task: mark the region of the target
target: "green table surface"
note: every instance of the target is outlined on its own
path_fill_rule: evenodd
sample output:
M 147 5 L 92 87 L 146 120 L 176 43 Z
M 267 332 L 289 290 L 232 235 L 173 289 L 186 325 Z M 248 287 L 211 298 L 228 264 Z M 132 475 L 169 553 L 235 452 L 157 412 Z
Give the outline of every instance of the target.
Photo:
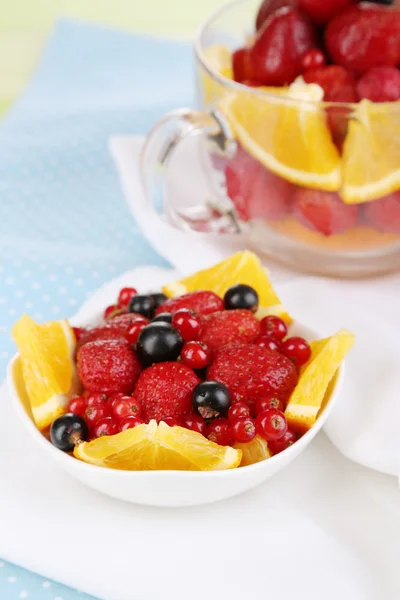
M 76 18 L 99 23 L 131 31 L 182 38 L 192 37 L 201 21 L 212 11 L 226 0 L 68 0 L 4 0 L 0 5 L 0 114 L 5 112 L 25 86 L 39 58 L 47 37 L 51 31 L 54 21 L 60 17 Z

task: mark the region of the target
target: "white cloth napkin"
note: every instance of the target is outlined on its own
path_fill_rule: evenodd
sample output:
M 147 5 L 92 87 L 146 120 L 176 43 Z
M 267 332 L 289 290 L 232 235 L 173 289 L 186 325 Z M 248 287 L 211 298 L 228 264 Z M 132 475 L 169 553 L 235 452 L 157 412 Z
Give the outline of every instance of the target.
M 356 346 L 348 358 L 346 382 L 338 403 L 325 428 L 327 434 L 338 449 L 350 459 L 382 472 L 394 475 L 400 475 L 400 437 L 397 432 L 400 421 L 400 371 L 398 367 L 400 352 L 400 317 L 398 307 L 400 288 L 400 274 L 363 281 L 341 281 L 302 276 L 268 261 L 267 265 L 274 281 L 290 281 L 291 285 L 282 291 L 282 299 L 295 317 L 327 336 L 342 327 L 347 327 L 357 335 Z M 142 137 L 118 136 L 111 139 L 111 150 L 129 206 L 150 243 L 181 272 L 188 273 L 219 260 L 246 243 L 241 239 L 219 237 L 210 243 L 208 236 L 179 231 L 160 218 L 148 205 L 143 195 L 138 167 L 138 159 L 143 142 Z M 200 177 L 194 150 L 182 154 L 179 162 L 172 171 L 168 182 L 170 194 L 183 195 L 191 190 L 182 189 L 188 181 L 194 190 Z M 182 171 L 186 175 L 182 184 Z
M 364 468 L 343 458 L 323 434 L 288 468 L 263 485 L 239 497 L 213 505 L 184 509 L 158 509 L 135 506 L 113 500 L 84 487 L 53 464 L 46 453 L 28 435 L 12 409 L 7 390 L 4 386 L 0 391 L 0 555 L 25 567 L 106 600 L 197 600 L 226 598 L 237 600 L 262 594 L 287 600 L 336 600 L 340 598 L 355 600 L 398 600 L 400 593 L 400 575 L 397 568 L 400 551 L 400 493 L 395 479 Z M 86 304 L 79 317 L 85 321 L 114 299 L 118 288 L 133 282 L 142 288 L 160 283 L 167 275 L 159 269 L 139 269 L 121 277 L 100 289 Z M 308 310 L 304 297 L 304 287 L 288 283 L 279 286 L 279 291 L 288 301 L 289 306 Z

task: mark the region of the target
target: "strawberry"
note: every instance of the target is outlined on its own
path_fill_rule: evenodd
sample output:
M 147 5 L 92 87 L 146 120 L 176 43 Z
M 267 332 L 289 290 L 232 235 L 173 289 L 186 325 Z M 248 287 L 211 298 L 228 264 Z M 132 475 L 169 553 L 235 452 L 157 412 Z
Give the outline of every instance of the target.
M 299 0 L 264 0 L 260 6 L 257 14 L 256 21 L 256 30 L 258 31 L 269 17 L 278 10 L 285 7 L 296 8 Z
M 239 346 L 222 348 L 217 352 L 213 364 L 208 368 L 207 379 L 223 383 L 228 389 L 235 401 L 249 401 L 254 402 L 260 397 L 273 395 L 286 403 L 297 383 L 298 377 L 294 364 L 287 358 L 281 354 L 253 344 L 247 344 Z
M 282 219 L 289 213 L 291 194 L 294 188 L 291 184 L 268 170 L 239 146 L 234 158 L 227 163 L 225 170 L 227 192 L 236 208 L 239 218 L 246 222 L 252 219 L 265 219 L 275 221 Z
M 203 318 L 200 340 L 208 346 L 211 350 L 215 350 L 227 344 L 240 344 L 249 343 L 255 339 L 260 333 L 260 323 L 250 311 L 245 309 L 239 309 L 235 310 L 230 310 L 214 313 Z
M 176 312 L 180 309 L 185 308 L 193 310 L 198 314 L 207 315 L 224 309 L 224 304 L 222 299 L 214 293 L 210 291 L 195 291 L 182 295 L 178 297 L 169 299 L 159 306 L 156 311 L 156 315 L 165 312 L 174 314 Z
M 336 65 L 329 65 L 304 71 L 303 78 L 306 83 L 317 83 L 324 91 L 324 101 L 329 102 L 344 102 L 348 103 L 357 102 L 356 82 L 354 76 L 343 67 Z
M 77 349 L 90 342 L 101 340 L 123 340 L 125 339 L 123 335 L 120 331 L 110 328 L 106 326 L 102 326 L 86 330 L 81 335 L 79 340 L 77 344 Z
M 368 99 L 374 102 L 390 102 L 400 100 L 400 71 L 393 67 L 385 66 L 371 68 L 364 76 L 360 78 L 357 84 L 357 91 L 359 99 Z
M 108 319 L 104 325 L 87 330 L 81 334 L 78 345 L 80 347 L 89 342 L 104 339 L 127 339 L 127 333 L 131 325 L 139 320 L 147 324 L 151 321 L 137 313 L 118 314 L 115 317 Z
M 317 47 L 316 33 L 313 26 L 303 14 L 292 8 L 281 8 L 267 19 L 257 34 L 254 42 L 249 51 L 250 79 L 257 81 L 266 86 L 283 86 L 291 83 L 302 71 L 302 58 L 305 53 L 312 48 Z
M 351 4 L 352 4 L 353 0 L 298 0 L 299 8 L 313 20 L 316 24 L 325 24 L 331 21 L 333 17 L 334 17 L 340 13 Z
M 326 236 L 344 232 L 357 224 L 359 210 L 357 205 L 345 205 L 337 194 L 332 192 L 327 192 L 298 187 L 294 195 L 293 215 L 302 223 L 309 228 L 319 232 Z
M 329 24 L 325 33 L 325 40 L 332 62 L 360 75 L 364 74 L 373 67 L 382 65 L 396 67 L 400 61 L 400 10 L 396 7 L 386 7 L 375 4 L 361 3 L 350 7 L 333 19 Z
M 370 202 L 365 205 L 364 214 L 366 220 L 377 229 L 384 232 L 400 235 L 400 190 L 381 199 Z
M 152 419 L 160 421 L 166 418 L 172 418 L 179 419 L 185 414 L 192 410 L 191 397 L 192 392 L 200 380 L 192 369 L 180 363 L 174 362 L 165 362 L 155 364 L 142 372 L 136 385 L 135 392 L 135 397 L 141 404 L 144 418 L 146 422 Z
M 126 341 L 118 340 L 99 340 L 87 343 L 79 349 L 77 356 L 77 367 L 79 377 L 84 387 L 91 392 L 99 392 L 108 394 L 121 392 L 127 394 L 131 393 L 142 369 L 135 353 Z

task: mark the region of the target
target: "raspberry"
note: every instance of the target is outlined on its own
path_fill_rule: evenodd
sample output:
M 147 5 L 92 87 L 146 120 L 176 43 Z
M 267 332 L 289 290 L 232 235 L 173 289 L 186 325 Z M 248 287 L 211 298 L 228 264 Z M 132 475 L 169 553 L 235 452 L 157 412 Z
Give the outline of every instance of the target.
M 338 194 L 330 192 L 326 192 L 304 188 L 298 188 L 295 193 L 294 198 L 294 207 L 293 212 L 297 219 L 307 227 L 320 233 L 327 236 L 344 232 L 349 229 L 357 225 L 359 208 L 355 205 L 347 205 L 343 203 Z
M 400 10 L 396 8 L 389 8 L 373 4 L 362 3 L 350 7 L 333 19 L 329 24 L 325 33 L 325 40 L 328 51 L 333 62 L 361 75 L 373 67 L 382 65 L 396 67 L 400 61 Z
M 183 308 L 190 309 L 198 314 L 207 315 L 224 309 L 224 305 L 222 299 L 214 293 L 210 291 L 195 291 L 182 295 L 178 297 L 169 299 L 159 306 L 156 311 L 156 315 L 163 313 L 174 313 Z
M 249 343 L 255 339 L 260 333 L 260 323 L 250 311 L 245 309 L 238 309 L 215 313 L 209 315 L 203 319 L 203 325 L 200 337 L 200 341 L 204 343 L 212 350 L 214 350 L 228 344 L 240 344 Z
M 325 24 L 331 21 L 333 17 L 334 17 L 340 13 L 354 1 L 352 0 L 298 0 L 299 8 L 311 18 L 315 22 L 318 24 Z
M 366 221 L 368 222 L 380 231 L 400 235 L 400 191 L 391 194 L 381 199 L 370 202 L 365 205 L 364 214 Z
M 140 364 L 134 352 L 126 341 L 112 340 L 99 340 L 85 344 L 79 349 L 77 357 L 77 366 L 79 378 L 86 389 L 92 392 L 114 393 L 118 392 L 131 393 L 138 378 L 141 370 Z
M 267 86 L 283 86 L 291 83 L 302 71 L 302 56 L 309 50 L 317 46 L 316 33 L 313 26 L 303 14 L 292 8 L 282 8 L 270 16 L 258 32 L 254 44 L 249 50 L 250 78 Z
M 256 30 L 258 31 L 269 17 L 273 14 L 278 10 L 285 7 L 296 8 L 299 0 L 264 0 L 259 8 L 256 20 Z
M 298 378 L 295 366 L 290 360 L 277 352 L 273 352 L 258 346 L 248 344 L 235 347 L 229 347 L 223 348 L 217 352 L 213 363 L 208 370 L 207 379 L 223 383 L 228 389 L 235 402 L 250 399 L 254 402 L 260 397 L 269 396 L 275 396 L 284 401 L 288 399 L 297 383 Z
M 235 157 L 228 162 L 225 168 L 225 175 L 228 195 L 234 204 L 239 217 L 244 221 L 252 219 L 264 219 L 277 221 L 287 216 L 290 210 L 290 199 L 293 188 L 291 184 L 268 170 L 239 146 Z
M 359 99 L 368 99 L 374 102 L 390 102 L 400 100 L 400 71 L 394 67 L 384 66 L 372 68 L 357 82 L 357 91 Z
M 324 101 L 329 102 L 343 102 L 350 103 L 357 102 L 356 82 L 354 76 L 343 67 L 335 65 L 331 65 L 307 70 L 303 74 L 303 78 L 306 83 L 315 83 L 324 89 Z
M 191 394 L 193 390 L 200 381 L 194 371 L 188 367 L 176 362 L 165 362 L 156 364 L 143 371 L 136 385 L 135 392 L 135 397 L 141 405 L 143 417 L 146 422 L 156 418 L 157 422 L 169 417 L 180 419 L 185 414 L 192 411 L 191 398 Z

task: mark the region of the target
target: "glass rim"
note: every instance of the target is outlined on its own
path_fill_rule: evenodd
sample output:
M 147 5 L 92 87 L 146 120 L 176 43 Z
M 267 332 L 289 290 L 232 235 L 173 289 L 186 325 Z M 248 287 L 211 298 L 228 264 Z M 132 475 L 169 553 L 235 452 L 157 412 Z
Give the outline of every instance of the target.
M 230 0 L 211 12 L 198 28 L 195 38 L 194 45 L 195 56 L 201 65 L 211 78 L 222 86 L 236 92 L 245 92 L 276 103 L 287 104 L 294 106 L 312 107 L 331 108 L 352 111 L 356 110 L 360 103 L 338 102 L 334 102 L 298 99 L 271 93 L 259 88 L 247 86 L 230 79 L 226 77 L 214 69 L 208 60 L 204 50 L 203 37 L 213 22 L 219 17 L 227 13 L 235 7 L 249 2 L 252 0 Z M 368 101 L 373 107 L 384 107 L 385 111 L 393 113 L 400 111 L 400 101 L 376 103 Z

